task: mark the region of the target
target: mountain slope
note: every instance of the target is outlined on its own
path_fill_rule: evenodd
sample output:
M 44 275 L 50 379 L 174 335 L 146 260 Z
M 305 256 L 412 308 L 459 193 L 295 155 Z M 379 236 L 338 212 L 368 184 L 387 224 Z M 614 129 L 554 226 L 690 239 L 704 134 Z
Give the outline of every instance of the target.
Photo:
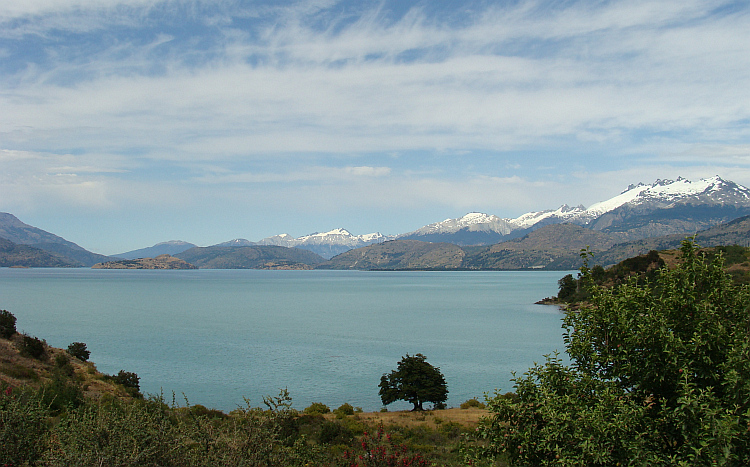
M 235 247 L 227 246 L 195 247 L 174 256 L 203 269 L 311 269 L 315 265 L 321 263 L 325 260 L 312 252 L 295 248 L 290 248 L 275 246 L 254 245 L 254 246 Z
M 283 234 L 265 238 L 255 243 L 258 245 L 272 245 L 303 249 L 313 252 L 327 259 L 349 250 L 385 241 L 390 239 L 379 233 L 375 233 L 355 236 L 345 229 L 341 228 L 337 228 L 327 232 L 315 233 L 297 238 L 295 238 L 288 234 Z
M 62 256 L 77 266 L 91 266 L 96 263 L 110 260 L 111 258 L 91 252 L 61 237 L 23 223 L 13 215 L 8 213 L 0 213 L 0 237 L 20 245 L 26 245 L 41 249 L 58 256 Z
M 739 217 L 750 214 L 750 189 L 716 176 L 692 182 L 683 178 L 672 180 L 659 180 L 649 185 L 642 184 L 632 185 L 620 194 L 608 200 L 594 204 L 587 209 L 582 206 L 572 207 L 563 204 L 559 209 L 526 213 L 514 219 L 505 219 L 482 213 L 470 213 L 458 219 L 450 219 L 429 225 L 409 233 L 398 235 L 397 238 L 447 242 L 459 245 L 487 245 L 518 238 L 547 225 L 569 223 L 608 233 L 618 242 L 671 234 L 690 234 Z
M 461 267 L 463 259 L 466 254 L 462 248 L 456 245 L 445 243 L 432 243 L 415 240 L 393 240 L 347 251 L 316 267 L 320 269 L 358 269 L 362 270 L 383 269 L 395 270 L 400 269 L 456 269 Z
M 154 258 L 163 254 L 174 255 L 195 247 L 198 245 L 178 240 L 169 241 L 158 243 L 150 247 L 131 251 L 115 255 L 116 257 L 131 260 L 142 258 Z
M 80 267 L 80 263 L 75 261 L 55 255 L 41 249 L 25 245 L 19 245 L 0 237 L 0 267 Z

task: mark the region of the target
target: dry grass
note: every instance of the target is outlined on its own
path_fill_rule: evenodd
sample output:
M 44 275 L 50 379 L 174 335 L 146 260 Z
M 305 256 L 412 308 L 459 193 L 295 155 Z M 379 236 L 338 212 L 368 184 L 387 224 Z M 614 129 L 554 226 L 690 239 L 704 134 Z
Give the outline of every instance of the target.
M 67 350 L 46 346 L 47 359 L 38 360 L 22 355 L 19 349 L 22 338 L 21 334 L 17 333 L 10 339 L 0 339 L 0 383 L 14 387 L 28 386 L 37 387 L 52 381 L 55 370 L 55 360 L 58 355 L 63 355 L 69 358 L 69 363 L 73 368 L 75 378 L 80 382 L 86 397 L 97 399 L 104 395 L 109 394 L 122 399 L 132 398 L 122 387 L 106 380 L 106 376 L 98 371 L 93 363 L 81 361 L 68 355 Z
M 396 425 L 409 428 L 419 426 L 424 426 L 434 429 L 445 423 L 456 423 L 468 428 L 472 428 L 476 426 L 481 418 L 489 414 L 486 409 L 474 408 L 463 409 L 457 408 L 450 409 L 418 412 L 407 411 L 358 413 L 352 416 L 371 424 L 377 425 L 381 424 L 386 427 Z M 335 419 L 337 415 L 330 413 L 324 416 L 328 419 Z

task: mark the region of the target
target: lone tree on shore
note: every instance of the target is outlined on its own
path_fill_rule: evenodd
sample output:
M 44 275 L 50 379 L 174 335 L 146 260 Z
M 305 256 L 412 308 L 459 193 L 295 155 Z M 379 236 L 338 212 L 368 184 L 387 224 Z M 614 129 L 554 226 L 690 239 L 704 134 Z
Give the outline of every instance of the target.
M 413 411 L 423 410 L 423 402 L 430 402 L 437 406 L 443 404 L 447 399 L 448 390 L 444 377 L 438 368 L 428 364 L 424 355 L 419 353 L 413 356 L 407 355 L 398 362 L 397 369 L 388 374 L 383 374 L 379 385 L 380 389 L 379 394 L 384 405 L 388 405 L 397 400 L 403 400 L 413 404 Z

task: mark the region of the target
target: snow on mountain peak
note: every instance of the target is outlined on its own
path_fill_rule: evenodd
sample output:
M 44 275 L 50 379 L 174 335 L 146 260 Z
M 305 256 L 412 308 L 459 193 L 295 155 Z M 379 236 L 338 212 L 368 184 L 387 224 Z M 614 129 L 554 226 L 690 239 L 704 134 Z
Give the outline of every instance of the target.
M 594 204 L 586 210 L 585 217 L 592 219 L 629 203 L 634 204 L 640 204 L 650 201 L 669 203 L 692 197 L 715 194 L 723 190 L 731 191 L 744 198 L 750 199 L 750 190 L 730 182 L 727 182 L 717 175 L 706 179 L 700 179 L 694 182 L 680 176 L 676 180 L 658 179 L 649 186 L 642 183 L 635 185 L 630 185 L 626 191 L 608 200 Z

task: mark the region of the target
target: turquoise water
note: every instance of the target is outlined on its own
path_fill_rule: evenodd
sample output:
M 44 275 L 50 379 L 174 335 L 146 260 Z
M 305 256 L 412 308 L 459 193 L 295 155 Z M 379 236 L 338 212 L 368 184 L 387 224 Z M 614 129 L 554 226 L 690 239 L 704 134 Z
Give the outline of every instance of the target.
M 19 330 L 46 340 L 51 345 L 64 348 L 73 341 L 85 342 L 98 369 L 111 375 L 122 369 L 138 373 L 144 394 L 164 393 L 171 400 L 173 390 L 181 403 L 183 392 L 191 403 L 229 411 L 249 400 L 252 405 L 262 405 L 262 396 L 278 394 L 280 388 L 288 388 L 298 410 L 320 401 L 334 408 L 345 402 L 370 410 L 379 410 L 378 384 L 381 375 L 391 371 L 403 355 L 421 353 L 445 375 L 449 391 L 449 407 L 494 390 L 511 391 L 511 371 L 522 373 L 532 364 L 543 360 L 543 355 L 563 349 L 560 311 L 553 307 L 532 304 L 557 292 L 557 280 L 567 272 L 392 272 L 214 270 L 168 271 L 63 269 L 0 269 L 0 308 L 16 314 Z M 396 403 L 388 407 L 394 409 L 410 408 L 409 404 Z

